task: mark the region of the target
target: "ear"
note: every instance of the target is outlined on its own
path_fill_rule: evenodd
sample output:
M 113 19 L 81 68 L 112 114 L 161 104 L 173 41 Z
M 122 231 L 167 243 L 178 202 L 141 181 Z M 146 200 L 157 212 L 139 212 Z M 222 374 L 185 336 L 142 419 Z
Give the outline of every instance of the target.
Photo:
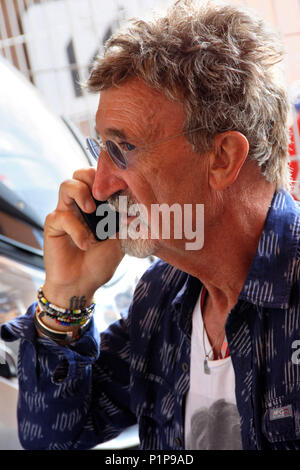
M 209 168 L 209 183 L 212 188 L 216 190 L 222 190 L 234 183 L 247 157 L 249 149 L 249 143 L 245 136 L 239 132 L 235 131 L 229 131 L 217 135 L 214 140 L 214 149 L 209 158 L 210 163 Z

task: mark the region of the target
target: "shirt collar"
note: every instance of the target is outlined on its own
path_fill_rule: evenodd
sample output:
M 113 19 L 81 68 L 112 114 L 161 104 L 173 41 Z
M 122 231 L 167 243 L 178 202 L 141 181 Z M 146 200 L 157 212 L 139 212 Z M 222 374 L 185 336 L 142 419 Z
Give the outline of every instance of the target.
M 197 278 L 185 273 L 183 275 L 187 276 L 185 281 L 182 287 L 179 291 L 174 298 L 172 302 L 172 306 L 174 314 L 182 331 L 190 337 L 191 333 L 192 325 L 192 314 L 197 300 L 199 296 L 202 284 Z
M 284 190 L 280 190 L 275 192 L 259 242 L 257 251 L 249 271 L 244 285 L 239 297 L 241 299 L 263 307 L 284 308 L 288 307 L 291 288 L 293 284 L 296 270 L 299 270 L 297 255 L 299 243 L 300 227 L 300 215 L 299 204 L 292 197 L 289 193 Z
M 240 294 L 239 299 L 264 307 L 282 308 L 283 309 L 288 307 L 291 288 L 294 281 L 295 272 L 300 269 L 297 256 L 300 234 L 300 210 L 299 205 L 287 191 L 281 190 L 275 192 L 272 201 L 259 242 L 257 251 Z M 181 328 L 190 337 L 192 325 L 192 314 L 202 286 L 201 281 L 190 275 L 183 273 L 187 278 L 181 288 L 172 301 L 173 310 Z

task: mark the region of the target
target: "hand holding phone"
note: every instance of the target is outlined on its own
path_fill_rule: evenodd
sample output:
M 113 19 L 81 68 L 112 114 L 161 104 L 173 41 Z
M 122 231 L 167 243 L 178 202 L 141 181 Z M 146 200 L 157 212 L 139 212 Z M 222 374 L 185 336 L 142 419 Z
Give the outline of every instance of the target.
M 111 207 L 98 201 L 94 201 L 97 208 L 92 214 L 84 213 L 86 204 L 92 195 L 91 191 L 95 176 L 95 171 L 92 167 L 88 169 L 81 169 L 74 173 L 73 178 L 62 182 L 60 186 L 57 208 L 46 216 L 44 227 L 44 260 L 46 276 L 45 277 L 44 292 L 47 297 L 61 307 L 69 308 L 71 296 L 85 296 L 87 304 L 92 302 L 96 290 L 105 284 L 111 279 L 124 256 L 120 241 L 113 235 L 112 230 L 113 226 L 115 234 L 118 229 L 118 215 Z M 105 227 L 107 210 L 113 211 L 115 225 L 111 224 L 107 233 L 101 233 Z M 82 209 L 74 210 L 76 200 Z M 97 243 L 98 239 L 107 240 L 105 244 Z M 101 208 L 106 209 L 100 215 Z M 90 238 L 94 238 L 94 243 Z

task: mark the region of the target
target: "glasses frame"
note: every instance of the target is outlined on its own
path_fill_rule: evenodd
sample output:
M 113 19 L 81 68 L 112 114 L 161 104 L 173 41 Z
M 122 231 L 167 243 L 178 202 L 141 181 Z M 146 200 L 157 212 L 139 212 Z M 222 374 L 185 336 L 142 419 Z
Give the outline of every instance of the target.
M 119 169 L 124 170 L 128 169 L 128 160 L 126 154 L 134 150 L 124 151 L 118 143 L 111 139 L 108 139 L 105 144 L 92 137 L 87 137 L 86 140 L 87 148 L 95 161 L 98 162 L 100 155 L 102 150 L 106 152 L 112 161 Z M 166 142 L 182 135 L 193 133 L 200 130 L 204 129 L 203 127 L 199 127 L 188 131 L 183 131 L 169 137 L 148 145 L 137 148 L 140 150 L 146 150 L 148 149 Z M 115 145 L 122 156 L 122 160 L 113 154 L 111 147 L 110 149 L 111 144 Z M 109 144 L 109 148 L 107 148 L 107 144 Z

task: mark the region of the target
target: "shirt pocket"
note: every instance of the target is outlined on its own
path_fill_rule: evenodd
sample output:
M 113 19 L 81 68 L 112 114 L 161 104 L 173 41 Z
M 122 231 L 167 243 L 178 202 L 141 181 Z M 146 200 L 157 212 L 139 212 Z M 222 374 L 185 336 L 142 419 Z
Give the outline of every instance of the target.
M 263 415 L 263 422 L 262 431 L 267 440 L 271 443 L 277 443 L 291 441 L 296 441 L 300 439 L 300 400 L 290 400 L 286 399 L 285 402 L 280 404 L 280 406 L 273 406 L 268 408 Z M 296 447 L 300 449 L 300 441 L 298 441 Z

